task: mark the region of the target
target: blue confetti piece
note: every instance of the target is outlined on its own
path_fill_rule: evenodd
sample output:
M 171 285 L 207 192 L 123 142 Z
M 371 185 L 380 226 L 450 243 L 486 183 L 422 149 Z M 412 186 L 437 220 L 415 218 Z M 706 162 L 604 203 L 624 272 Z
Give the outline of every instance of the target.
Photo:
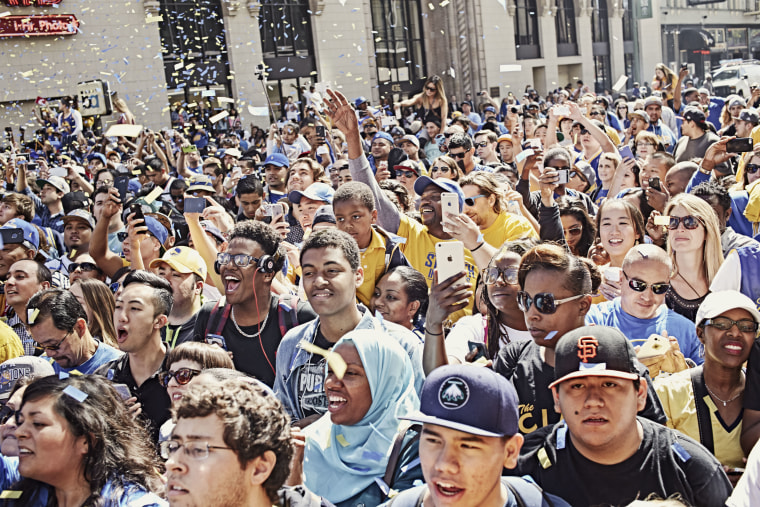
M 378 461 L 383 460 L 384 456 L 384 455 L 380 453 L 372 451 L 364 451 L 361 458 L 369 460 Z
M 560 449 L 564 449 L 566 445 L 566 441 L 567 427 L 563 426 L 558 429 L 557 434 L 557 443 L 556 445 L 558 450 Z
M 59 379 L 62 380 L 70 377 L 70 376 L 67 372 L 63 371 L 59 372 Z
M 688 461 L 691 457 L 689 453 L 677 442 L 675 442 L 670 446 L 673 450 L 684 463 Z
M 88 395 L 75 387 L 69 384 L 63 391 L 63 393 L 69 396 L 77 401 L 81 403 L 87 399 Z

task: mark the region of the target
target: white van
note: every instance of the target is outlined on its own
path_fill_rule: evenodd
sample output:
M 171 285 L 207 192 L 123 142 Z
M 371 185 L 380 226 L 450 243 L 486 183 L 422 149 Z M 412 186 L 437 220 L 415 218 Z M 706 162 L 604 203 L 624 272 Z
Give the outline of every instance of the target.
M 724 65 L 713 71 L 712 79 L 715 96 L 726 97 L 732 94 L 736 94 L 742 97 L 746 98 L 750 97 L 750 85 L 756 82 L 760 82 L 760 62 L 754 60 Z

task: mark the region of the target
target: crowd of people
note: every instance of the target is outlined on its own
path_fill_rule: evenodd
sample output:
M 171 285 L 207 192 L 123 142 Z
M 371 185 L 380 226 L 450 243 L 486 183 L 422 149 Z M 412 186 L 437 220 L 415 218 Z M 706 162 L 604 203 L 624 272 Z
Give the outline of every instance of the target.
M 339 90 L 303 90 L 305 101 L 283 104 L 283 121 L 247 131 L 235 110 L 220 124 L 210 124 L 208 107 L 171 106 L 171 127 L 127 137 L 107 137 L 82 118 L 72 97 L 61 100 L 60 111 L 38 110 L 40 127 L 30 139 L 9 133 L 0 206 L 0 480 L 7 505 L 352 506 L 760 505 L 760 269 L 760 145 L 759 86 L 748 100 L 689 86 L 688 72 L 658 67 L 650 90 L 595 95 L 581 82 L 541 97 L 532 87 L 499 103 L 486 92 L 448 99 L 439 76 L 427 78 L 420 93 L 396 104 L 346 98 Z M 119 123 L 136 124 L 126 102 L 118 98 Z

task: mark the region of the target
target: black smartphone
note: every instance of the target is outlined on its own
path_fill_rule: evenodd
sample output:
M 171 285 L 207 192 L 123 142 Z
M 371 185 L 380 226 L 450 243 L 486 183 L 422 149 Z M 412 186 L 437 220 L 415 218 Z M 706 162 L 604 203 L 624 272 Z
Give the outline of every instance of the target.
M 726 143 L 726 152 L 736 153 L 749 152 L 753 151 L 753 142 L 752 138 L 738 138 L 730 140 Z
M 472 358 L 472 362 L 473 362 L 482 357 L 487 358 L 487 353 L 486 348 L 484 343 L 478 342 L 468 341 L 468 346 L 471 352 L 477 350 L 476 355 Z
M 193 197 L 191 198 L 185 198 L 184 203 L 184 209 L 183 207 L 185 213 L 202 213 L 205 208 L 206 204 L 206 199 L 201 197 Z
M 143 222 L 143 226 L 145 223 L 145 218 L 142 210 L 142 206 L 137 203 L 133 203 L 135 204 L 130 205 L 130 214 L 134 214 L 133 220 L 136 222 Z M 145 232 L 140 232 L 143 233 Z
M 326 136 L 326 129 L 324 125 L 317 125 L 316 128 L 316 135 L 324 139 Z
M 648 183 L 649 187 L 654 189 L 658 191 L 661 191 L 660 178 L 658 177 L 653 177 L 648 179 Z
M 129 176 L 127 175 L 117 175 L 114 179 L 114 187 L 118 190 L 121 202 L 125 202 L 128 190 Z

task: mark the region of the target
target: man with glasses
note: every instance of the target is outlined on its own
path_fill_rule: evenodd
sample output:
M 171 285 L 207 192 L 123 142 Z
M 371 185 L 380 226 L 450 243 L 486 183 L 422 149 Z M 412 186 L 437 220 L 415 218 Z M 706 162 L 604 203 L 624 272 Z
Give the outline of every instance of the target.
M 411 159 L 402 162 L 394 166 L 396 178 L 400 184 L 406 188 L 409 196 L 410 202 L 414 202 L 417 198 L 417 194 L 414 190 L 414 184 L 417 178 L 422 175 L 421 172 L 423 167 L 422 163 Z
M 625 256 L 622 267 L 621 295 L 613 300 L 593 305 L 586 316 L 585 321 L 588 325 L 612 326 L 623 331 L 628 339 L 645 339 L 654 334 L 676 338 L 681 351 L 685 357 L 700 365 L 704 361 L 700 352 L 700 343 L 696 334 L 694 323 L 670 309 L 664 303 L 665 295 L 668 290 L 673 266 L 667 252 L 654 245 L 642 244 L 633 247 Z M 696 228 L 699 218 L 692 216 L 682 218 L 671 217 L 670 229 L 675 230 L 682 225 L 687 228 Z
M 159 427 L 169 418 L 171 402 L 166 390 L 159 380 L 160 374 L 167 370 L 166 359 L 169 349 L 162 343 L 162 328 L 167 324 L 173 301 L 171 285 L 165 279 L 147 271 L 139 270 L 130 272 L 123 281 L 121 292 L 117 295 L 114 316 L 117 343 L 121 351 L 125 353 L 121 357 L 103 364 L 95 373 L 106 377 L 113 382 L 126 385 L 141 407 L 140 417 L 147 423 L 153 442 L 158 442 Z
M 452 136 L 458 133 L 466 133 L 466 130 L 462 126 L 458 124 L 452 123 L 444 128 L 443 134 L 444 136 L 444 144 L 440 147 L 440 151 L 444 154 L 448 154 L 448 147 L 450 140 Z
M 294 326 L 312 320 L 316 317 L 309 304 L 290 296 L 279 297 L 271 291 L 272 283 L 277 273 L 282 270 L 286 258 L 280 235 L 270 226 L 260 221 L 251 220 L 237 224 L 229 233 L 229 244 L 226 252 L 218 254 L 215 268 L 221 277 L 225 297 L 217 302 L 204 304 L 198 315 L 193 333 L 195 341 L 206 341 L 209 334 L 223 337 L 227 352 L 231 352 L 235 368 L 255 377 L 270 387 L 274 384 L 275 374 L 276 352 L 284 334 Z
M 485 241 L 495 248 L 499 248 L 506 242 L 529 237 L 538 238 L 538 234 L 531 224 L 525 217 L 507 212 L 506 202 L 503 196 L 508 190 L 504 184 L 497 181 L 496 177 L 491 173 L 479 171 L 471 173 L 460 179 L 459 183 L 465 196 L 463 212 L 478 225 Z
M 53 367 L 56 375 L 62 372 L 76 374 L 91 374 L 104 364 L 120 357 L 122 352 L 93 337 L 88 328 L 87 315 L 83 307 L 70 291 L 61 289 L 47 289 L 32 295 L 26 310 L 29 328 L 39 351 L 44 353 Z
M 492 130 L 481 130 L 475 134 L 475 143 L 476 151 L 478 156 L 484 164 L 498 164 L 500 161 L 497 155 L 497 145 L 498 137 Z
M 645 99 L 644 104 L 644 109 L 650 119 L 650 124 L 647 130 L 653 133 L 659 137 L 661 142 L 668 152 L 672 154 L 676 144 L 677 138 L 673 132 L 662 120 L 662 98 L 655 96 L 650 96 Z
M 259 386 L 242 380 L 230 379 L 218 385 L 199 385 L 191 387 L 183 396 L 174 412 L 176 423 L 170 440 L 161 443 L 161 455 L 166 460 L 167 498 L 171 507 L 197 506 L 216 507 L 239 506 L 269 507 L 273 505 L 320 505 L 318 497 L 302 489 L 282 488 L 290 472 L 290 464 L 294 449 L 291 438 L 290 421 L 281 404 L 270 392 Z M 290 499 L 281 504 L 283 496 Z
M 489 171 L 488 167 L 475 162 L 474 155 L 475 150 L 472 139 L 467 133 L 457 133 L 450 138 L 448 144 L 448 155 L 456 161 L 463 174 L 467 175 L 474 171 Z
M 64 228 L 63 241 L 67 252 L 58 259 L 52 259 L 46 262 L 46 266 L 53 271 L 58 271 L 61 275 L 54 276 L 56 279 L 54 285 L 64 288 L 68 288 L 68 280 L 67 273 L 74 271 L 69 268 L 74 257 L 80 254 L 89 254 L 89 249 L 93 231 L 95 227 L 95 221 L 90 213 L 81 209 L 77 209 L 70 212 L 63 218 L 64 222 Z

